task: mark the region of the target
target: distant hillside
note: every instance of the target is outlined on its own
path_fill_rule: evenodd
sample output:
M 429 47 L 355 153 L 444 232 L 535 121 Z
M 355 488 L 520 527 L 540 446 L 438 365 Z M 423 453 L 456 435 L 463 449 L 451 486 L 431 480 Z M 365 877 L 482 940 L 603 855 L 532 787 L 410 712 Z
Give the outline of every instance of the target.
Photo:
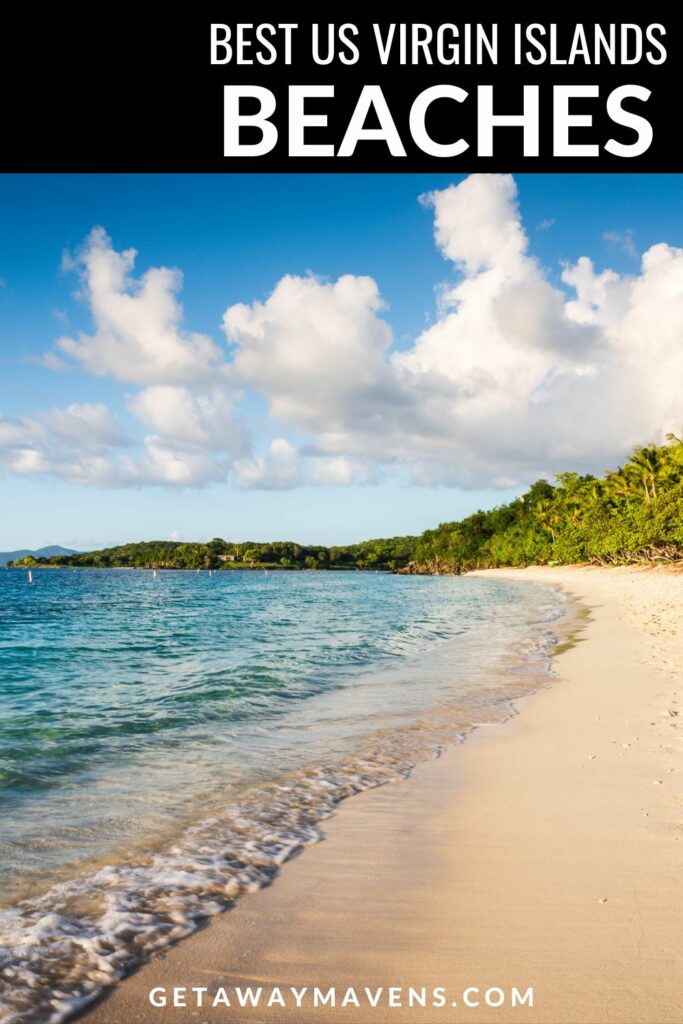
M 37 559 L 41 557 L 48 558 L 56 556 L 67 556 L 79 553 L 72 549 L 68 549 L 58 545 L 50 545 L 35 550 L 23 549 L 7 552 L 0 552 L 0 567 L 6 566 L 7 562 L 23 558 L 29 555 Z
M 40 565 L 107 568 L 208 569 L 274 569 L 287 570 L 320 569 L 353 570 L 357 569 L 398 570 L 410 561 L 417 537 L 401 537 L 330 548 L 319 545 L 304 545 L 289 541 L 258 542 L 250 541 L 235 543 L 216 538 L 207 543 L 168 541 L 136 542 L 86 553 L 35 558 L 31 555 L 15 560 L 16 568 L 26 568 Z

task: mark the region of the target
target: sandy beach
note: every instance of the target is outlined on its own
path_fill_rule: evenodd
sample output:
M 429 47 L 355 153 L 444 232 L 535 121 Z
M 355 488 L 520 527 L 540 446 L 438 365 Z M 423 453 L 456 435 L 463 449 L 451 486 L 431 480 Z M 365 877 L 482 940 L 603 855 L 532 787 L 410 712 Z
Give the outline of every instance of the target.
M 465 743 L 415 770 L 408 781 L 375 789 L 342 804 L 336 817 L 324 823 L 325 840 L 287 864 L 271 887 L 242 898 L 236 907 L 126 980 L 82 1016 L 90 1024 L 205 1021 L 354 1022 L 542 1022 L 546 1024 L 662 1024 L 683 1021 L 680 974 L 683 945 L 683 771 L 680 758 L 683 733 L 681 703 L 683 572 L 643 569 L 537 568 L 490 573 L 559 586 L 580 604 L 576 641 L 557 653 L 552 685 L 522 702 L 519 714 L 504 725 L 478 729 Z M 289 987 L 336 988 L 338 1004 L 349 986 L 361 996 L 361 1006 L 314 1007 L 307 997 L 298 1008 Z M 280 987 L 287 1005 L 249 1009 L 236 1006 L 233 989 L 238 986 Z M 403 1006 L 369 1008 L 364 987 L 403 988 Z M 447 1006 L 407 1006 L 407 987 L 446 990 Z M 186 988 L 186 1006 L 155 1008 L 149 1002 L 150 989 L 165 988 L 171 1004 L 173 987 Z M 533 1006 L 510 1004 L 513 990 L 533 989 Z M 224 987 L 233 1005 L 211 1007 L 212 992 Z M 503 992 L 502 1006 L 484 1006 L 486 990 Z M 208 988 L 203 1007 L 196 1007 L 191 988 Z

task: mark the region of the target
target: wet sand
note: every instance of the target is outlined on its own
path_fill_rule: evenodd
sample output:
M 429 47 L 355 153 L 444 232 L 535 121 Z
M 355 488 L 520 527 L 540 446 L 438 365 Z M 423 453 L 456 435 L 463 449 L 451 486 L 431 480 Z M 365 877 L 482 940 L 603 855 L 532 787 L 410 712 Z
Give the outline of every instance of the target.
M 557 655 L 554 684 L 520 703 L 520 714 L 505 725 L 483 728 L 439 759 L 417 767 L 409 780 L 370 791 L 342 804 L 336 817 L 324 824 L 325 840 L 285 866 L 272 887 L 242 898 L 236 907 L 126 980 L 81 1017 L 90 1024 L 209 1021 L 358 1022 L 517 1022 L 591 1024 L 682 1024 L 681 975 L 683 943 L 683 792 L 681 691 L 683 574 L 652 570 L 541 568 L 509 572 L 516 578 L 560 585 L 591 611 L 574 643 Z M 376 1009 L 369 1008 L 363 987 L 401 987 L 405 1005 L 408 986 L 446 989 L 446 1007 L 388 1007 L 386 990 Z M 338 1004 L 351 985 L 362 1006 L 314 1007 L 308 995 L 298 1008 L 288 986 L 336 987 Z M 187 991 L 187 1007 L 155 1009 L 148 1000 L 152 988 L 199 987 L 210 990 L 199 1009 Z M 288 1006 L 238 1008 L 233 986 L 263 986 L 262 1001 L 278 985 Z M 465 1006 L 462 993 L 471 986 L 470 1002 L 482 1002 L 487 988 L 502 989 L 506 1000 L 499 1008 Z M 512 987 L 534 990 L 534 1007 L 510 1005 Z M 233 1005 L 210 1008 L 211 993 L 222 986 Z

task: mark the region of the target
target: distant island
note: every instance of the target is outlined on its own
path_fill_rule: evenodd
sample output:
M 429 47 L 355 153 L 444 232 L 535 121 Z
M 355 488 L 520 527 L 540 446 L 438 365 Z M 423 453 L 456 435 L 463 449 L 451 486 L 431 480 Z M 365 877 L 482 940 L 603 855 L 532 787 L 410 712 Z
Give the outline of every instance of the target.
M 242 570 L 373 570 L 424 574 L 459 573 L 477 568 L 578 563 L 618 564 L 672 562 L 683 558 L 683 438 L 669 434 L 665 445 L 651 444 L 635 448 L 625 464 L 601 478 L 569 472 L 557 474 L 554 485 L 543 479 L 535 482 L 523 496 L 489 511 L 479 511 L 458 522 L 445 523 L 420 535 L 370 540 L 346 546 L 325 547 L 285 541 L 236 543 L 216 538 L 207 543 L 156 541 L 133 543 L 86 553 L 43 550 L 29 553 L 16 552 L 8 567 L 62 567 Z
M 59 545 L 49 545 L 35 550 L 29 549 L 22 549 L 5 552 L 0 552 L 0 567 L 4 567 L 10 563 L 19 561 L 27 557 L 31 557 L 35 560 L 42 559 L 48 559 L 54 556 L 66 556 L 78 554 L 74 549 L 65 548 Z

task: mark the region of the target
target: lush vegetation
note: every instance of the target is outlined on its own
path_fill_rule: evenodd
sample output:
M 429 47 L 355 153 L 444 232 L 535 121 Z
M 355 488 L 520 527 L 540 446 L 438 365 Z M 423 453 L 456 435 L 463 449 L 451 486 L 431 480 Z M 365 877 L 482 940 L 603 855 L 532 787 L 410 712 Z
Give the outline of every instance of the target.
M 267 568 L 290 570 L 334 569 L 343 570 L 368 569 L 395 570 L 407 564 L 413 554 L 416 537 L 401 537 L 393 539 L 370 541 L 346 547 L 331 547 L 303 545 L 293 542 L 251 542 L 233 543 L 217 538 L 207 543 L 191 543 L 167 541 L 137 542 L 86 553 L 38 559 L 28 556 L 9 564 L 16 567 L 47 566 L 93 567 L 100 568 L 215 569 L 221 570 Z
M 476 513 L 459 522 L 445 523 L 418 536 L 373 540 L 344 547 L 307 546 L 291 542 L 233 543 L 217 538 L 207 543 L 156 541 L 130 544 L 88 553 L 35 559 L 31 556 L 15 561 L 14 566 L 66 566 L 198 569 L 374 569 L 409 572 L 458 572 L 477 567 L 542 563 L 669 561 L 683 557 L 683 439 L 669 434 L 668 444 L 637 447 L 624 465 L 600 478 L 568 472 L 557 475 L 554 484 L 539 479 L 525 494 L 507 505 Z
M 683 557 L 683 439 L 670 434 L 667 446 L 649 445 L 635 449 L 626 464 L 600 478 L 568 472 L 557 475 L 555 485 L 540 479 L 522 496 L 511 503 L 486 512 L 480 511 L 459 522 L 443 524 L 418 538 L 413 561 L 437 571 L 440 566 L 456 571 L 478 567 L 547 563 L 668 561 Z

